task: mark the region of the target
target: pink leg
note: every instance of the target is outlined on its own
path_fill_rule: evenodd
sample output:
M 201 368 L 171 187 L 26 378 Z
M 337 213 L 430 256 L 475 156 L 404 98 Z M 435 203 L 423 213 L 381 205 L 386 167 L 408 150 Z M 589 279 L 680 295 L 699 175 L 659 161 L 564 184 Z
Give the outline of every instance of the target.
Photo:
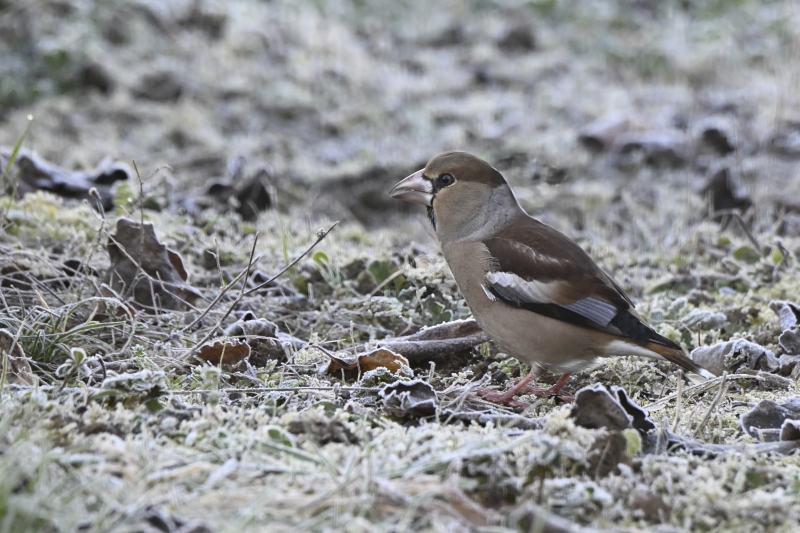
M 566 402 L 570 403 L 574 401 L 574 397 L 561 395 L 561 391 L 571 375 L 571 373 L 564 373 L 559 378 L 556 383 L 547 389 L 543 389 L 533 386 L 527 386 L 524 391 L 525 393 L 532 394 L 536 396 L 542 396 L 547 397 L 554 396 L 558 396 Z
M 529 406 L 529 403 L 516 400 L 513 397 L 522 392 L 544 397 L 559 396 L 560 392 L 570 377 L 570 373 L 563 374 L 555 384 L 547 389 L 528 385 L 536 376 L 532 373 L 521 379 L 510 389 L 504 393 L 488 389 L 482 389 L 477 391 L 478 395 L 494 403 L 501 403 L 524 408 Z M 564 401 L 571 402 L 574 398 L 566 396 L 560 396 Z

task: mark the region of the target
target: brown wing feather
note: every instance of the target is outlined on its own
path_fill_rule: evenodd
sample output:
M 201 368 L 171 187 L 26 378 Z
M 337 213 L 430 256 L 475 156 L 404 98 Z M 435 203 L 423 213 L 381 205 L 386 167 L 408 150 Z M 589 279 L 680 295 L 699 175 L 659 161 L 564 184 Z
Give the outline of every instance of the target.
M 530 217 L 526 217 L 513 222 L 496 235 L 484 242 L 491 256 L 491 262 L 498 272 L 512 273 L 526 281 L 546 284 L 546 295 L 549 301 L 533 300 L 506 288 L 494 286 L 490 287 L 494 295 L 509 304 L 561 320 L 632 339 L 640 345 L 655 344 L 681 351 L 680 346 L 655 332 L 636 311 L 631 300 L 614 280 L 601 269 L 577 243 L 559 231 Z M 616 313 L 610 317 L 580 306 L 585 301 L 598 300 L 616 309 Z M 577 301 L 580 307 L 572 306 Z
M 632 309 L 633 304 L 624 292 L 591 258 L 576 242 L 557 230 L 530 217 L 525 217 L 511 223 L 493 237 L 484 242 L 498 266 L 500 271 L 513 273 L 527 281 L 550 282 L 559 282 L 558 291 L 554 298 L 555 303 L 568 304 L 590 296 L 606 301 L 621 310 Z

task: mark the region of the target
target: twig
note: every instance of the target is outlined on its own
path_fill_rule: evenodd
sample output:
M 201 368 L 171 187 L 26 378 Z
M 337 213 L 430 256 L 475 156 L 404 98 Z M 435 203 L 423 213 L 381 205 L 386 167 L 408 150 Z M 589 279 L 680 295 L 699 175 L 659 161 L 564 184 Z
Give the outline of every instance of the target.
M 254 388 L 234 388 L 207 390 L 200 389 L 198 390 L 178 390 L 170 391 L 170 394 L 177 395 L 185 395 L 197 393 L 219 392 L 228 394 L 233 393 L 252 393 L 275 392 L 294 392 L 299 393 L 320 391 L 324 392 L 328 391 L 332 392 L 338 390 L 342 391 L 363 392 L 376 393 L 383 389 L 376 387 L 369 388 L 361 387 L 309 386 L 311 387 L 278 387 L 272 388 L 268 387 Z
M 220 293 L 206 308 L 197 318 L 188 325 L 182 328 L 182 332 L 188 331 L 202 320 L 234 285 L 249 273 L 249 269 L 250 263 L 248 263 L 248 268 L 244 270 L 238 275 L 227 285 L 222 289 Z
M 727 382 L 728 372 L 724 371 L 721 379 L 718 392 L 705 414 L 703 418 L 695 428 L 692 434 L 692 438 L 695 438 L 699 432 L 706 424 L 712 412 L 715 410 L 727 391 Z
M 720 223 L 720 231 L 723 232 L 727 227 L 729 223 L 732 219 L 737 221 L 740 227 L 748 239 L 760 254 L 762 253 L 762 249 L 758 241 L 747 226 L 747 225 L 738 209 L 728 209 L 726 210 L 718 210 L 713 212 L 711 216 L 715 217 L 719 216 L 724 217 Z
M 89 192 L 95 199 L 101 216 L 100 220 L 101 224 L 97 231 L 97 235 L 88 252 L 79 265 L 78 269 L 72 277 L 67 290 L 72 290 L 78 276 L 83 276 L 84 280 L 86 277 L 84 271 L 87 267 L 94 253 L 99 246 L 105 228 L 106 220 L 105 212 L 102 203 L 102 199 L 96 188 L 92 187 Z M 78 287 L 77 300 L 81 300 L 84 283 L 80 283 L 82 284 Z
M 239 294 L 229 307 L 226 312 L 210 330 L 206 336 L 201 341 L 197 343 L 190 349 L 180 355 L 177 359 L 182 360 L 186 360 L 192 355 L 204 344 L 213 337 L 217 330 L 223 322 L 231 313 L 243 298 L 245 294 L 245 284 L 243 281 L 242 286 Z M 251 269 L 259 234 L 256 232 L 249 258 L 247 267 L 244 274 L 244 278 L 247 278 Z
M 716 387 L 724 377 L 720 376 L 694 386 L 688 388 L 684 391 L 686 400 L 697 394 L 711 390 Z M 662 408 L 668 403 L 677 397 L 674 393 L 642 407 L 646 410 L 651 411 L 658 410 Z M 767 382 L 771 379 L 757 374 L 750 374 L 736 373 L 728 376 L 729 380 L 747 379 L 762 382 Z M 767 375 L 774 379 L 776 376 L 772 374 Z
M 268 280 L 244 293 L 245 297 L 258 290 L 267 286 L 294 266 L 325 238 L 338 224 L 340 222 L 336 221 L 326 230 L 319 230 L 317 233 L 317 240 L 312 244 L 294 260 L 285 267 L 277 274 L 272 277 Z

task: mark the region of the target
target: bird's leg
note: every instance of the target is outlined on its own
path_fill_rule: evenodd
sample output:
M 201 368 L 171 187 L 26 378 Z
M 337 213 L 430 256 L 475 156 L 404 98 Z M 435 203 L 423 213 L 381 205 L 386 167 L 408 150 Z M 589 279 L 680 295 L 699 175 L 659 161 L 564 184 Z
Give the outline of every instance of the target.
M 547 389 L 542 389 L 535 386 L 528 386 L 527 383 L 522 392 L 539 396 L 547 397 L 554 396 L 558 396 L 563 400 L 569 403 L 573 402 L 575 397 L 567 396 L 562 396 L 560 393 L 566 383 L 571 375 L 569 372 L 561 375 L 555 384 Z
M 476 391 L 478 395 L 491 402 L 511 405 L 515 407 L 520 407 L 524 408 L 529 406 L 529 403 L 514 400 L 514 396 L 527 387 L 530 382 L 536 377 L 536 373 L 531 371 L 527 376 L 519 380 L 512 388 L 505 392 L 500 392 L 490 389 L 481 389 Z
M 520 393 L 526 393 L 544 397 L 557 396 L 563 388 L 571 374 L 567 373 L 563 374 L 554 385 L 547 389 L 542 389 L 528 384 L 536 377 L 536 373 L 532 372 L 525 377 L 519 380 L 512 388 L 505 392 L 500 392 L 489 389 L 482 389 L 477 391 L 477 394 L 489 401 L 496 403 L 501 403 L 524 408 L 529 406 L 528 403 L 516 400 L 513 397 Z M 562 400 L 569 402 L 575 399 L 567 396 L 560 396 Z

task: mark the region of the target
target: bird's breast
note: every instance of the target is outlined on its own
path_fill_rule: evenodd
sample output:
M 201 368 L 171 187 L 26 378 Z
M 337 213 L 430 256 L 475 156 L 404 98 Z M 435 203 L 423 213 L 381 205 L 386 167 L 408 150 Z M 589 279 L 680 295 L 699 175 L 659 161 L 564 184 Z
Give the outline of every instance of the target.
M 483 289 L 486 274 L 491 268 L 491 257 L 488 249 L 482 242 L 470 242 L 458 241 L 444 244 L 442 248 L 445 258 L 452 272 L 460 291 L 465 298 L 475 314 L 474 307 L 485 300 L 489 301 Z
M 513 307 L 490 297 L 484 289 L 486 273 L 492 270 L 492 258 L 486 246 L 479 242 L 453 242 L 442 245 L 443 252 L 460 290 L 471 310 L 474 318 L 482 328 L 503 351 L 516 358 L 529 363 L 540 363 L 565 371 L 572 371 L 587 365 L 596 357 L 601 355 L 593 337 L 594 332 L 586 328 L 582 328 L 523 309 Z

